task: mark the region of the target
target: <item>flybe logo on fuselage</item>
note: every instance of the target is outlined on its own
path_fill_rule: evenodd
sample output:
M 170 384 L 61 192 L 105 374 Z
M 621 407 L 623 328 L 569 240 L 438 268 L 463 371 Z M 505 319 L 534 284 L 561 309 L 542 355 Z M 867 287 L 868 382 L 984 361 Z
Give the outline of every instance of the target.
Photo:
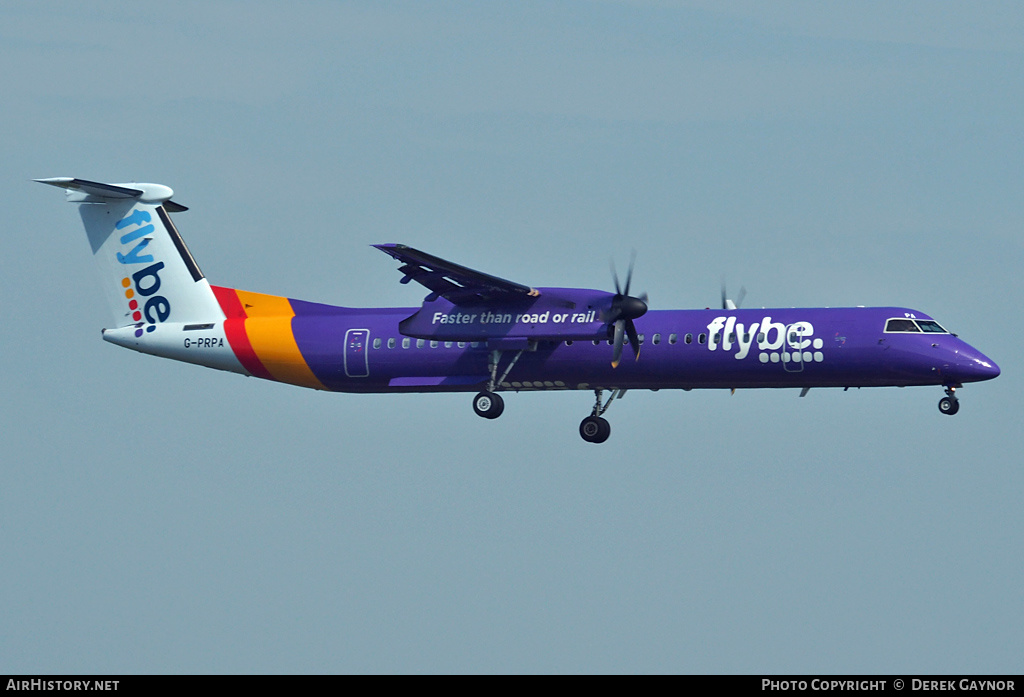
M 814 337 L 814 327 L 810 322 L 802 321 L 787 324 L 773 321 L 771 316 L 766 316 L 759 322 L 754 322 L 747 326 L 739 322 L 735 316 L 725 317 L 720 315 L 707 325 L 709 350 L 735 351 L 735 359 L 740 360 L 747 358 L 755 344 L 759 352 L 759 360 L 763 363 L 773 362 L 806 361 L 822 362 L 824 358 L 822 351 L 823 339 Z
M 155 232 L 150 213 L 143 210 L 136 209 L 115 225 L 116 230 L 123 233 L 120 238 L 121 250 L 116 253 L 117 262 L 126 266 L 149 264 L 146 267 L 122 278 L 121 282 L 131 317 L 136 324 L 135 337 L 141 337 L 144 331 L 153 332 L 157 323 L 166 321 L 170 317 L 171 305 L 165 297 L 157 294 L 161 285 L 160 272 L 164 267 L 164 262 L 155 262 L 153 255 L 144 253 L 152 238 L 147 236 Z

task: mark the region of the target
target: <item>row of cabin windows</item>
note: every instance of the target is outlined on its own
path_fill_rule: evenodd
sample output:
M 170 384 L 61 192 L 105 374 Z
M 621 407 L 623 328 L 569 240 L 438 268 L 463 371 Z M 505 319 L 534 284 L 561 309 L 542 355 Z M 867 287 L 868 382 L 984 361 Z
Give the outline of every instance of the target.
M 673 333 L 668 336 L 668 343 L 674 345 L 678 343 L 679 339 L 679 334 Z M 662 340 L 662 336 L 659 332 L 652 335 L 652 344 L 660 344 Z M 694 336 L 691 332 L 684 335 L 684 344 L 693 344 Z M 697 336 L 697 343 L 703 344 L 707 341 L 707 336 L 704 332 Z M 644 344 L 646 340 L 645 334 L 638 334 L 639 344 Z M 597 346 L 601 344 L 602 340 L 592 340 L 593 345 Z M 564 344 L 569 345 L 574 344 L 573 340 L 566 340 Z M 610 345 L 614 342 L 610 339 L 606 341 Z
M 886 332 L 914 332 L 947 333 L 945 329 L 932 320 L 917 320 L 916 324 L 911 319 L 889 319 L 886 326 Z M 430 348 L 437 348 L 442 342 L 445 348 L 456 346 L 461 349 L 466 347 L 479 348 L 484 342 L 459 342 L 430 340 L 429 344 Z M 668 343 L 674 345 L 678 343 L 680 337 L 676 332 L 668 335 Z M 692 344 L 695 336 L 691 333 L 686 333 L 683 338 L 684 344 Z M 696 336 L 697 344 L 706 344 L 707 336 L 704 332 Z M 401 345 L 404 350 L 411 347 L 411 338 L 402 338 Z M 394 338 L 387 338 L 388 349 L 396 348 L 398 341 Z M 652 337 L 652 344 L 660 344 L 663 336 L 656 332 Z M 803 337 L 792 331 L 789 337 L 790 342 L 800 341 Z M 375 338 L 372 345 L 374 349 L 380 349 L 383 343 L 381 338 Z M 765 332 L 759 332 L 756 337 L 759 344 L 767 340 Z M 722 343 L 722 333 L 718 332 L 712 337 L 715 344 Z M 751 334 L 748 332 L 743 335 L 743 344 L 751 344 Z M 422 339 L 416 339 L 416 348 L 423 348 L 428 342 Z M 733 331 L 729 336 L 729 343 L 737 343 L 737 334 Z M 639 333 L 638 337 L 640 344 L 645 344 L 645 335 Z M 593 345 L 598 346 L 603 341 L 595 339 Z M 574 340 L 566 340 L 565 345 L 572 345 Z M 614 342 L 610 339 L 606 341 L 610 345 Z
M 430 340 L 416 339 L 415 344 L 416 348 L 423 348 L 429 343 L 430 348 L 437 348 L 442 342 L 445 348 L 456 346 L 461 349 L 466 347 L 477 348 L 483 345 L 483 342 L 459 342 Z M 398 347 L 398 339 L 389 337 L 386 341 L 387 348 L 392 349 Z M 407 337 L 401 339 L 401 346 L 404 350 L 412 347 L 412 339 Z M 679 342 L 679 334 L 673 333 L 668 336 L 668 343 L 674 345 Z M 384 344 L 384 340 L 380 338 L 375 338 L 372 343 L 373 349 L 380 349 Z M 652 334 L 652 343 L 656 345 L 662 343 L 662 337 L 660 333 Z M 697 344 L 706 344 L 707 336 L 704 332 L 696 336 Z M 695 336 L 691 333 L 686 333 L 683 339 L 685 344 L 692 344 Z M 637 335 L 641 344 L 645 343 L 645 335 Z M 599 345 L 603 340 L 592 340 L 595 346 Z M 731 341 L 736 342 L 736 334 L 731 333 Z M 565 345 L 572 345 L 574 340 L 567 340 Z M 716 342 L 720 341 L 720 333 L 715 335 Z M 608 339 L 607 343 L 612 345 L 612 340 Z M 759 339 L 763 338 L 763 334 L 758 334 Z M 749 341 L 749 333 L 745 338 Z
M 678 334 L 673 333 L 668 336 L 668 343 L 673 345 L 678 343 L 679 338 Z M 684 344 L 693 344 L 694 336 L 691 332 L 684 335 Z M 698 344 L 704 344 L 707 340 L 707 334 L 703 333 L 697 335 L 696 339 Z M 655 333 L 652 337 L 652 343 L 656 345 L 662 342 L 662 334 Z M 713 343 L 721 343 L 723 333 L 719 332 L 712 336 Z M 747 344 L 751 343 L 751 332 L 743 333 L 743 342 Z M 790 333 L 789 341 L 796 342 L 803 337 L 795 333 Z M 729 334 L 729 343 L 736 343 L 738 336 L 734 331 Z M 756 337 L 758 342 L 762 342 L 766 341 L 766 333 L 760 332 Z M 639 333 L 638 337 L 640 344 L 645 344 L 645 335 Z M 600 344 L 602 340 L 593 340 L 593 344 L 596 346 Z M 567 340 L 565 345 L 572 345 L 573 340 Z M 611 339 L 607 343 L 612 344 Z
M 442 342 L 445 348 L 452 348 L 454 345 L 461 349 L 466 347 L 477 348 L 483 345 L 483 342 L 457 342 L 447 341 L 441 342 L 434 340 L 429 341 L 421 339 L 416 339 L 415 344 L 416 348 L 423 348 L 429 343 L 430 348 L 437 348 Z M 401 339 L 401 346 L 404 350 L 412 347 L 412 339 L 407 337 Z M 387 348 L 392 349 L 397 347 L 398 343 L 397 339 L 393 338 L 387 338 Z M 372 345 L 374 349 L 380 349 L 384 341 L 380 338 L 374 338 Z

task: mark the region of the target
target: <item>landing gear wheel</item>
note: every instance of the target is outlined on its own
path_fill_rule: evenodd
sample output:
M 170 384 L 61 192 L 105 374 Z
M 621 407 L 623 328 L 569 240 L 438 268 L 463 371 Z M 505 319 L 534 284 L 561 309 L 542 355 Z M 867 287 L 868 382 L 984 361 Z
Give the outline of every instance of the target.
M 581 437 L 588 442 L 597 443 L 601 443 L 606 441 L 610 435 L 610 424 L 606 419 L 596 416 L 591 416 L 584 419 L 581 423 L 579 429 Z
M 474 397 L 473 404 L 473 408 L 476 414 L 484 418 L 491 419 L 496 419 L 503 413 L 504 405 L 503 400 L 499 395 L 489 392 L 481 392 Z
M 941 413 L 948 415 L 955 415 L 959 409 L 959 401 L 954 397 L 945 397 L 939 400 L 938 407 Z

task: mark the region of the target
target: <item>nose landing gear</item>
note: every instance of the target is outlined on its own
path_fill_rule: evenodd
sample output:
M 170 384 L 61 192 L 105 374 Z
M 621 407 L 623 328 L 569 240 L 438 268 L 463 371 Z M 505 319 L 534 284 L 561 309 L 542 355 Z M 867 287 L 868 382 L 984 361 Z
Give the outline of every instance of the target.
M 948 415 L 955 415 L 959 410 L 959 401 L 955 394 L 956 386 L 947 386 L 945 392 L 947 396 L 941 399 L 938 404 L 938 407 L 941 413 Z

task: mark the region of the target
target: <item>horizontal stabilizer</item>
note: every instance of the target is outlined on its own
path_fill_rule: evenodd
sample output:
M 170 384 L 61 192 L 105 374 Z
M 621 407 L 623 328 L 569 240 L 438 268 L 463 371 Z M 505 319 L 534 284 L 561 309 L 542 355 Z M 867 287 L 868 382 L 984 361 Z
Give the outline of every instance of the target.
M 167 186 L 149 183 L 109 184 L 81 179 L 64 177 L 37 179 L 33 181 L 65 189 L 69 202 L 84 203 L 94 202 L 99 203 L 117 199 L 137 199 L 142 202 L 158 204 L 163 203 L 169 212 L 180 212 L 188 209 L 186 207 L 168 200 L 173 196 L 173 190 Z

